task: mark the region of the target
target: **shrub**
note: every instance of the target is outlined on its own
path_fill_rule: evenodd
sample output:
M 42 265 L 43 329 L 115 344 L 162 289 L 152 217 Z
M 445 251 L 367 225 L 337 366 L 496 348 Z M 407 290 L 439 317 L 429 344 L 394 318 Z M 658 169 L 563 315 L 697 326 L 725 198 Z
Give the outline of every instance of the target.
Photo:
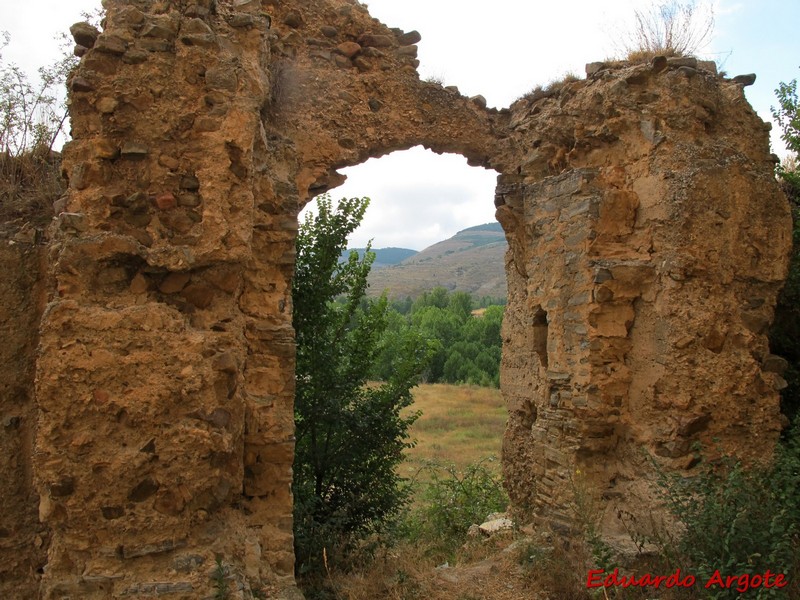
M 67 115 L 66 105 L 60 97 L 67 75 L 77 60 L 72 56 L 64 56 L 49 67 L 39 68 L 37 81 L 33 81 L 21 68 L 5 59 L 2 53 L 10 38 L 6 32 L 0 36 L 0 220 L 6 221 L 17 218 L 32 218 L 49 219 L 52 202 L 62 193 L 64 185 L 59 172 L 59 156 L 52 151 L 57 138 L 63 131 Z
M 223 561 L 222 557 L 218 555 L 215 560 L 215 566 L 211 574 L 214 588 L 214 600 L 228 600 L 230 596 L 227 577 L 228 577 L 228 568 Z
M 531 90 L 519 98 L 535 102 L 543 98 L 556 96 L 562 88 L 568 84 L 581 80 L 581 77 L 571 71 L 566 73 L 561 77 L 551 81 L 546 85 L 537 85 Z
M 681 568 L 691 569 L 699 582 L 709 579 L 717 569 L 724 575 L 763 574 L 768 568 L 771 572 L 785 574 L 787 580 L 795 583 L 800 574 L 800 427 L 796 426 L 786 442 L 778 446 L 773 461 L 769 464 L 746 468 L 738 461 L 723 459 L 716 464 L 707 464 L 696 477 L 682 478 L 676 475 L 661 478 L 670 511 L 682 524 L 685 529 L 675 548 L 664 548 L 665 554 L 675 556 Z M 735 598 L 741 595 L 734 589 L 705 589 L 706 597 L 716 599 Z M 754 598 L 788 597 L 787 590 L 763 589 L 748 594 Z
M 516 558 L 523 574 L 528 581 L 550 593 L 550 597 L 560 600 L 588 600 L 592 597 L 586 587 L 586 573 L 589 568 L 595 568 L 588 562 L 590 560 L 583 543 L 573 543 L 562 536 L 551 536 L 552 544 L 537 543 L 532 540 L 524 541 L 517 546 Z M 611 588 L 609 597 L 616 597 L 616 590 Z
M 467 466 L 463 471 L 458 471 L 454 465 L 431 462 L 424 468 L 430 479 L 423 486 L 420 508 L 411 517 L 407 534 L 429 544 L 432 550 L 445 556 L 450 555 L 465 541 L 467 531 L 471 525 L 481 523 L 491 513 L 505 510 L 508 504 L 508 498 L 504 491 L 500 477 L 487 466 L 494 458 L 487 458 Z
M 600 522 L 602 515 L 602 506 L 597 497 L 593 494 L 581 472 L 577 470 L 569 477 L 573 495 L 571 506 L 575 522 L 582 532 L 584 542 L 593 559 L 593 564 L 607 571 L 612 571 L 616 566 L 614 552 L 603 539 L 600 530 Z
M 712 5 L 707 2 L 699 3 L 695 0 L 680 2 L 676 0 L 668 0 L 652 3 L 648 7 L 635 9 L 633 28 L 625 35 L 621 36 L 620 51 L 631 60 L 654 55 L 678 56 L 694 54 L 701 50 L 710 39 L 714 28 L 714 14 Z

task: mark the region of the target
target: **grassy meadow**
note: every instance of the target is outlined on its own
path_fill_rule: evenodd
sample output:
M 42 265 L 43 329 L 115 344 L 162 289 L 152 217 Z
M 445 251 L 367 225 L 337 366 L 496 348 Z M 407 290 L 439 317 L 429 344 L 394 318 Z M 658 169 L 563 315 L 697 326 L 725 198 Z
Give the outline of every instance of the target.
M 372 600 L 379 598 L 390 600 L 477 600 L 517 600 L 531 597 L 528 583 L 521 574 L 515 553 L 501 552 L 515 540 L 510 536 L 460 540 L 455 549 L 443 550 L 443 544 L 449 534 L 448 530 L 440 530 L 435 538 L 429 536 L 437 527 L 416 529 L 421 525 L 430 525 L 431 507 L 429 499 L 424 499 L 424 486 L 417 486 L 411 514 L 411 528 L 400 542 L 378 553 L 360 569 L 334 574 L 328 578 L 338 600 Z M 430 473 L 423 468 L 429 460 L 443 465 L 451 462 L 461 472 L 470 465 L 492 456 L 497 460 L 481 463 L 490 471 L 499 474 L 501 445 L 507 417 L 504 403 L 499 389 L 465 385 L 426 384 L 413 388 L 414 404 L 406 410 L 422 412 L 410 429 L 411 439 L 418 443 L 407 451 L 407 460 L 399 466 L 402 477 L 426 483 L 431 481 Z M 438 507 L 445 514 L 459 517 L 462 511 L 450 513 L 454 505 Z M 465 565 L 463 569 L 441 568 L 442 563 Z M 425 534 L 415 539 L 412 532 Z
M 455 464 L 459 470 L 486 457 L 492 456 L 498 459 L 487 466 L 499 473 L 500 465 L 499 460 L 503 433 L 505 428 L 507 412 L 499 389 L 466 385 L 424 384 L 413 389 L 415 403 L 407 410 L 421 411 L 421 415 L 411 428 L 411 439 L 417 441 L 416 446 L 407 451 L 407 460 L 400 466 L 402 476 L 413 479 L 427 461 Z

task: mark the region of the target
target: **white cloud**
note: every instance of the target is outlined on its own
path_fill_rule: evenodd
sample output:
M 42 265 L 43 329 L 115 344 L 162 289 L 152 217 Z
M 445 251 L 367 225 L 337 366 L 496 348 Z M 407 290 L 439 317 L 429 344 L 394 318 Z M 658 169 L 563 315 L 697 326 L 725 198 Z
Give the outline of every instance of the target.
M 100 9 L 100 0 L 38 0 L 26 2 L 17 2 L 7 0 L 0 4 L 0 30 L 11 33 L 11 42 L 3 52 L 4 60 L 18 65 L 29 74 L 35 74 L 38 68 L 52 63 L 61 56 L 64 40 L 70 48 L 71 38 L 63 39 L 63 35 L 69 36 L 69 28 L 73 23 L 85 20 L 81 13 L 92 13 Z
M 441 155 L 418 147 L 402 152 L 396 152 L 380 159 L 373 159 L 359 166 L 341 170 L 349 177 L 344 185 L 331 191 L 332 198 L 369 196 L 371 203 L 362 225 L 351 238 L 351 246 L 364 246 L 368 240 L 374 239 L 374 247 L 400 246 L 420 250 L 465 228 L 494 220 L 494 190 L 497 172 L 477 167 L 468 167 L 464 157 L 449 154 Z

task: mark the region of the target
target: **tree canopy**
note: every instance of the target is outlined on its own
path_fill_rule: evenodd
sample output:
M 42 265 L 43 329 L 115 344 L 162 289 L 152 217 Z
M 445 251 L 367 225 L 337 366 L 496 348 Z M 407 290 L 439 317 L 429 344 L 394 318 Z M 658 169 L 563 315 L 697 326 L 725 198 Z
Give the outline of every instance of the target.
M 504 312 L 503 299 L 484 298 L 476 302 L 469 294 L 459 291 L 450 292 L 444 288 L 439 287 L 426 292 L 413 301 L 397 301 L 393 303 L 388 327 L 382 342 L 382 350 L 377 358 L 373 372 L 374 378 L 383 379 L 391 373 L 390 359 L 395 353 L 395 343 L 405 335 L 417 335 L 427 340 L 432 350 L 432 358 L 422 377 L 426 383 L 466 384 L 499 387 L 499 371 L 502 343 L 500 331 Z M 477 305 L 484 305 L 476 312 Z

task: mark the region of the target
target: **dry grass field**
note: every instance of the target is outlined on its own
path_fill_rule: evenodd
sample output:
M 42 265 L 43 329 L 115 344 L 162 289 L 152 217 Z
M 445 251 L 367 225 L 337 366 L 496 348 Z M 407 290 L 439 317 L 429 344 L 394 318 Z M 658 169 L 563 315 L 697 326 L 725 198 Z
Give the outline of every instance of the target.
M 468 465 L 489 457 L 497 458 L 489 466 L 499 472 L 499 460 L 503 433 L 508 415 L 499 389 L 441 384 L 424 384 L 413 389 L 415 403 L 409 410 L 423 413 L 411 428 L 411 438 L 417 442 L 415 447 L 407 451 L 408 459 L 401 467 L 401 475 L 412 479 L 426 462 L 453 463 L 460 470 Z

